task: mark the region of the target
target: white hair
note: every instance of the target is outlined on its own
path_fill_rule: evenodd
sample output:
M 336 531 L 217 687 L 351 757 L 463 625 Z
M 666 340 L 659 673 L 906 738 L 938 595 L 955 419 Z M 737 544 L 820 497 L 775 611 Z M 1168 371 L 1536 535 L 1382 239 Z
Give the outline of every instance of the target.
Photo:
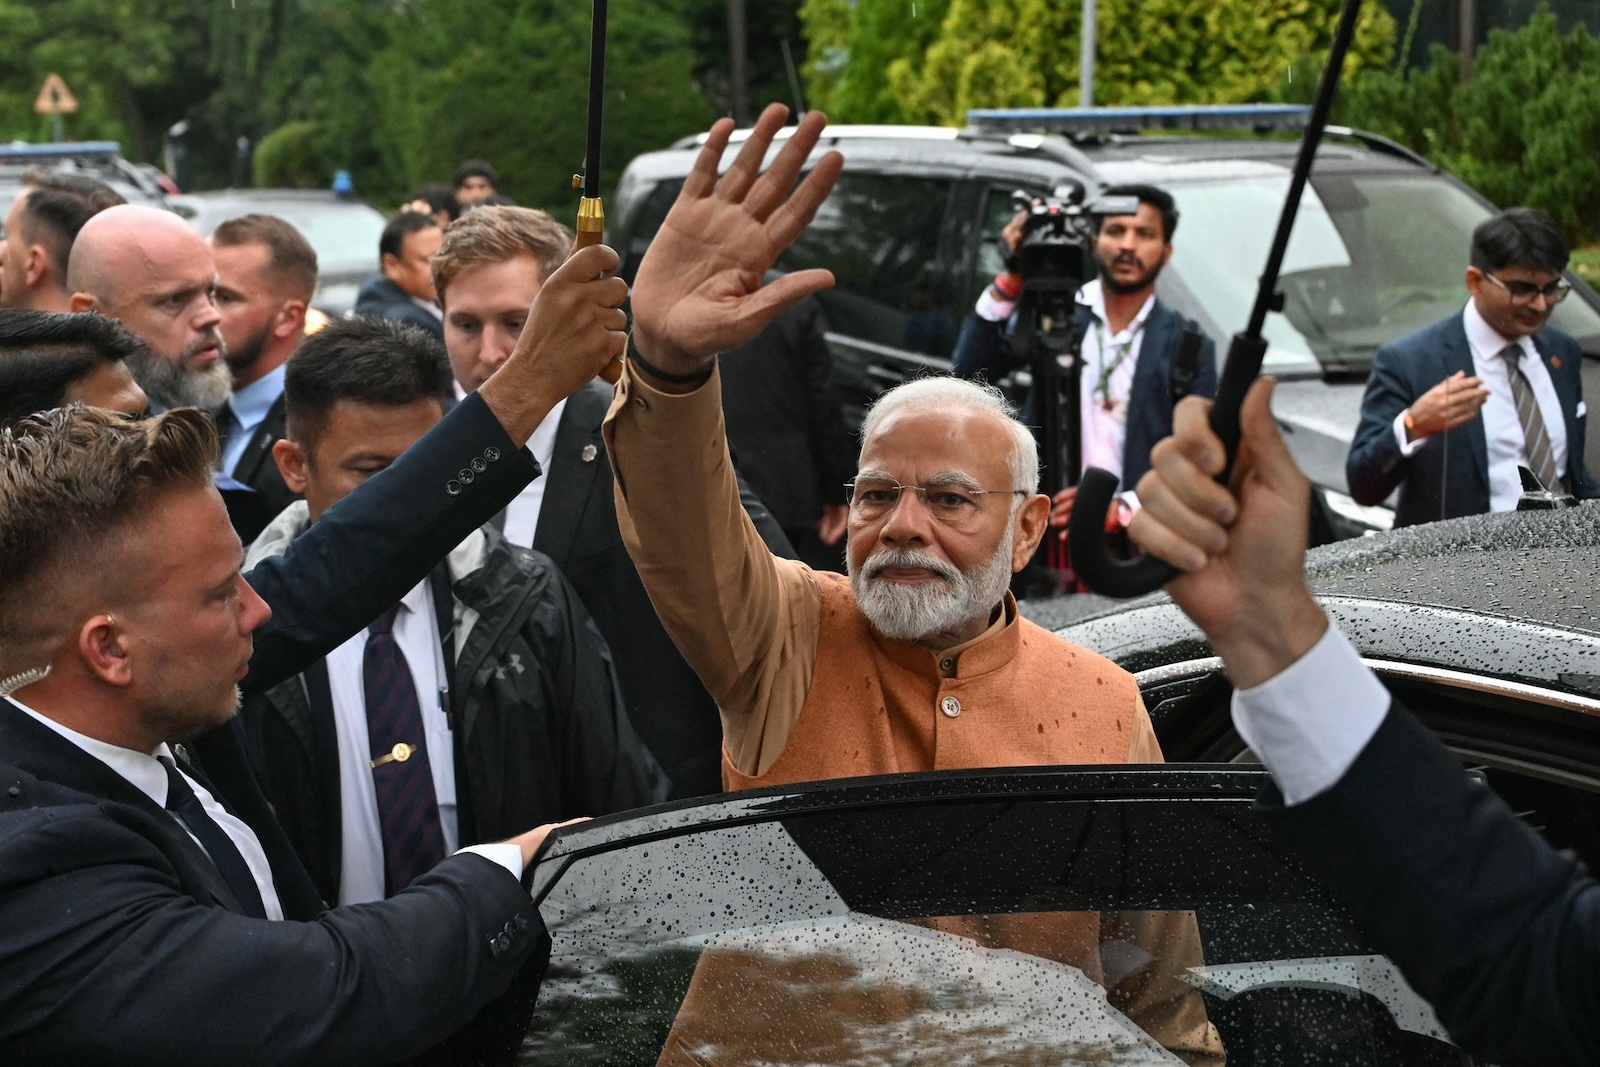
M 1014 409 L 1001 390 L 991 385 L 945 376 L 930 376 L 909 381 L 883 393 L 867 413 L 861 428 L 863 448 L 885 418 L 902 411 L 959 408 L 993 413 L 1004 419 L 1012 432 L 1013 446 L 1011 461 L 1014 483 L 1010 488 L 1024 490 L 1031 495 L 1038 491 L 1040 476 L 1037 444 L 1031 431 L 1016 418 Z

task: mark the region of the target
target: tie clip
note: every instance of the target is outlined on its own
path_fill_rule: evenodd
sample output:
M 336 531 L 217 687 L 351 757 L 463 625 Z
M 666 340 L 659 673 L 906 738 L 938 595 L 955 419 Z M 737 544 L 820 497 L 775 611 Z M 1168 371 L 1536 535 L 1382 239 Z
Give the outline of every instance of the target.
M 370 761 L 370 767 L 374 769 L 391 762 L 405 762 L 409 760 L 416 750 L 414 746 L 401 742 L 395 744 L 390 752 Z

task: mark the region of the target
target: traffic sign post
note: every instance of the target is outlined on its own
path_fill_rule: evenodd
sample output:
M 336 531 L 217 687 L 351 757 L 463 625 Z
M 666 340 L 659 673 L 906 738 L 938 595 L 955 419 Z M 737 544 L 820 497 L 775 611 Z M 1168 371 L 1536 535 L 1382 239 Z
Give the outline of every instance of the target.
M 51 116 L 53 127 L 53 141 L 59 143 L 64 140 L 63 115 L 77 113 L 78 103 L 68 87 L 59 74 L 52 72 L 46 78 L 34 103 L 34 109 L 37 114 Z

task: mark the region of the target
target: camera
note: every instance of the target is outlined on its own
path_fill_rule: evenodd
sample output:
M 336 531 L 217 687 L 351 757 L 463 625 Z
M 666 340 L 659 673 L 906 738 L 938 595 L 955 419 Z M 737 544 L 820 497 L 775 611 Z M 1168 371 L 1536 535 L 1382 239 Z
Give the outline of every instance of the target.
M 1056 188 L 1049 197 L 1036 197 L 1020 190 L 1012 194 L 1013 209 L 1027 212 L 1019 244 L 1009 265 L 1022 276 L 1024 293 L 1036 293 L 1044 304 L 1070 302 L 1071 296 L 1096 273 L 1092 250 L 1102 216 L 1137 213 L 1138 197 L 1120 196 L 1087 199 L 1085 186 L 1075 181 Z

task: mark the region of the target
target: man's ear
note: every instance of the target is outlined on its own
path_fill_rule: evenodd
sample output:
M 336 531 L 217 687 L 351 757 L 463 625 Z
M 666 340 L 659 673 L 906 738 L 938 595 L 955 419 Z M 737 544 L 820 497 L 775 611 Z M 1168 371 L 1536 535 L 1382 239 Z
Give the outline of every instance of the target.
M 1013 543 L 1011 566 L 1013 573 L 1020 571 L 1033 556 L 1046 530 L 1051 501 L 1050 496 L 1040 494 L 1029 496 L 1023 503 L 1013 520 L 1016 525 Z
M 37 288 L 44 280 L 47 274 L 55 270 L 55 265 L 44 246 L 35 244 L 28 247 L 26 261 L 23 268 L 25 283 L 29 288 Z
M 77 651 L 89 671 L 106 684 L 124 688 L 133 683 L 133 664 L 128 652 L 128 642 L 120 626 L 110 613 L 101 613 L 85 621 L 78 632 Z
M 380 257 L 380 271 L 387 278 L 392 280 L 393 274 L 400 266 L 400 258 L 390 253 L 383 253 Z
M 272 329 L 272 335 L 280 339 L 296 335 L 304 329 L 307 309 L 306 301 L 290 300 L 281 304 Z
M 74 313 L 97 311 L 98 307 L 96 299 L 93 295 L 83 292 L 74 292 L 70 298 L 70 311 Z
M 300 444 L 287 438 L 282 438 L 274 442 L 272 450 L 273 457 L 287 488 L 297 494 L 304 495 L 308 484 L 306 455 Z
M 1465 273 L 1465 285 L 1471 296 L 1476 297 L 1485 280 L 1484 272 L 1474 266 L 1469 266 Z

